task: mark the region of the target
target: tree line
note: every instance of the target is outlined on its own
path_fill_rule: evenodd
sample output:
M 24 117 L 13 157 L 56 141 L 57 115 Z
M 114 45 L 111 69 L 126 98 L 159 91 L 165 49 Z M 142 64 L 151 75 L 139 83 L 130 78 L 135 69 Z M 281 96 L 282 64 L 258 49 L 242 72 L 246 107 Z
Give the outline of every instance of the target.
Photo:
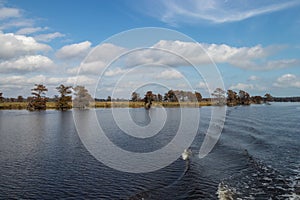
M 31 111 L 38 110 L 46 110 L 46 102 L 55 102 L 55 108 L 58 110 L 67 110 L 73 107 L 77 108 L 84 108 L 88 107 L 90 103 L 93 99 L 86 88 L 83 86 L 77 86 L 74 88 L 71 86 L 66 86 L 62 84 L 55 88 L 60 95 L 55 95 L 54 98 L 45 97 L 48 90 L 46 86 L 42 84 L 35 84 L 31 91 L 31 96 L 26 99 L 25 100 L 22 96 L 18 96 L 15 100 L 15 98 L 4 98 L 2 93 L 0 93 L 0 102 L 27 102 L 27 109 Z M 73 100 L 71 95 L 74 94 L 75 98 Z M 73 101 L 73 106 L 71 104 Z
M 245 105 L 267 103 L 273 101 L 284 101 L 282 102 L 291 101 L 300 101 L 300 97 L 273 97 L 271 94 L 267 93 L 263 96 L 252 96 L 247 92 L 243 90 L 236 91 L 230 90 L 225 91 L 220 88 L 216 88 L 211 95 L 211 98 L 203 98 L 200 92 L 195 91 L 195 92 L 179 90 L 170 90 L 164 94 L 156 94 L 151 91 L 147 91 L 143 96 L 136 92 L 132 92 L 130 101 L 134 102 L 145 101 L 145 108 L 150 108 L 153 101 L 154 102 L 194 102 L 209 101 L 214 102 L 214 105 L 229 105 L 227 106 Z M 83 109 L 89 106 L 91 101 L 125 101 L 128 99 L 113 99 L 109 96 L 105 99 L 93 99 L 86 88 L 83 86 L 77 86 L 73 88 L 72 86 L 66 86 L 62 84 L 56 88 L 59 95 L 55 95 L 54 98 L 45 97 L 48 90 L 46 86 L 42 84 L 35 84 L 31 91 L 31 96 L 25 99 L 21 96 L 14 98 L 4 98 L 2 93 L 0 91 L 0 102 L 28 102 L 27 109 L 31 111 L 38 110 L 46 110 L 46 102 L 55 102 L 55 108 L 59 110 L 66 110 L 73 107 Z M 72 100 L 72 94 L 76 97 Z

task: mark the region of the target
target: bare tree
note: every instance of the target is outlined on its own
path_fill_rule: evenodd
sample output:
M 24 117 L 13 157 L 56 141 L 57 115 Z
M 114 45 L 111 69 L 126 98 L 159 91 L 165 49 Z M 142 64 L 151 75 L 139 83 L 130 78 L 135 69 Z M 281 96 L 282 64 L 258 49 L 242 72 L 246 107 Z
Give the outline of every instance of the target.
M 226 100 L 225 95 L 226 92 L 222 89 L 220 88 L 216 88 L 214 92 L 213 91 L 212 96 L 214 96 L 216 100 L 218 106 L 219 105 L 225 105 Z
M 90 103 L 93 99 L 86 88 L 83 86 L 76 86 L 74 89 L 75 93 L 73 94 L 76 96 L 73 101 L 73 107 L 81 109 L 84 109 L 90 105 Z

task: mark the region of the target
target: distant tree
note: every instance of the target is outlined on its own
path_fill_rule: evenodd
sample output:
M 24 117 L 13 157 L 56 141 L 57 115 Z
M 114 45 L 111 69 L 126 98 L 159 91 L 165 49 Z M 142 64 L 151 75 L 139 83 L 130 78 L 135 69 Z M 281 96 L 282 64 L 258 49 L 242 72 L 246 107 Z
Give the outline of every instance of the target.
M 256 104 L 261 104 L 263 100 L 264 99 L 260 96 L 255 96 L 251 97 L 252 102 Z
M 111 102 L 112 101 L 111 96 L 108 96 L 106 100 L 107 102 Z
M 235 91 L 231 90 L 227 90 L 227 104 L 230 106 L 238 105 L 240 103 L 239 101 L 239 97 Z
M 150 109 L 152 104 L 153 99 L 153 95 L 152 91 L 147 91 L 147 93 L 146 93 L 144 98 L 145 106 L 146 109 Z
M 210 95 L 214 96 L 215 99 L 217 103 L 217 105 L 225 105 L 226 100 L 225 95 L 226 92 L 220 88 L 216 88 L 215 91 Z
M 93 99 L 86 88 L 83 86 L 76 86 L 74 89 L 75 93 L 73 94 L 76 96 L 73 101 L 73 107 L 75 108 L 84 109 L 90 105 L 90 101 L 94 100 Z
M 135 92 L 133 92 L 131 96 L 131 100 L 134 101 L 138 101 L 140 97 L 139 93 Z
M 57 98 L 56 107 L 59 110 L 66 110 L 71 108 L 72 106 L 68 103 L 72 101 L 72 96 L 70 95 L 72 92 L 72 86 L 64 86 L 62 83 L 60 86 L 56 87 L 56 88 L 60 94 L 61 95 Z
M 35 86 L 32 90 L 31 88 L 32 93 L 31 94 L 33 95 L 32 99 L 29 103 L 27 107 L 27 109 L 32 111 L 35 110 L 46 110 L 46 106 L 47 98 L 46 99 L 45 95 L 48 90 L 43 84 L 35 84 Z
M 161 94 L 158 93 L 157 97 L 159 102 L 162 102 L 163 98 Z
M 249 93 L 245 92 L 247 91 L 240 90 L 239 92 L 239 96 L 240 102 L 242 105 L 250 105 L 251 102 L 250 99 L 251 101 Z
M 20 94 L 17 98 L 17 102 L 23 102 L 24 100 L 24 99 Z
M 195 91 L 195 96 L 198 102 L 201 102 L 202 101 L 202 97 L 201 93 Z
M 271 94 L 267 93 L 264 95 L 264 100 L 265 102 L 269 102 L 273 101 L 273 96 Z
M 167 94 L 166 92 L 167 101 L 172 102 L 178 102 L 178 99 L 174 91 L 173 90 L 169 90 Z
M 4 93 L 0 92 L 0 102 L 3 102 L 4 101 L 3 94 Z

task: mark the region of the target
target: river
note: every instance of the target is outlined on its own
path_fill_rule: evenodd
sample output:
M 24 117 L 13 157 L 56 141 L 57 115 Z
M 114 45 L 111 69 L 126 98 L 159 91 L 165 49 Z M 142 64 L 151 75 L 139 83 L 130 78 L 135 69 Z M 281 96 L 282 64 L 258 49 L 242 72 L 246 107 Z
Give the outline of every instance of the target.
M 0 110 L 0 199 L 14 198 L 19 199 L 271 199 L 300 199 L 300 103 L 274 103 L 270 105 L 259 105 L 228 107 L 226 113 L 226 120 L 221 136 L 212 151 L 206 157 L 199 159 L 198 153 L 210 121 L 212 107 L 200 107 L 200 121 L 196 135 L 190 147 L 193 153 L 188 167 L 178 154 L 178 159 L 169 165 L 156 171 L 145 173 L 133 173 L 120 171 L 109 167 L 96 159 L 87 149 L 80 138 L 76 128 L 72 110 L 64 112 L 49 110 L 41 112 L 30 112 L 23 110 Z M 157 134 L 146 138 L 136 138 L 124 133 L 114 121 L 111 109 L 102 109 L 78 111 L 83 119 L 88 119 L 95 112 L 101 126 L 110 140 L 119 147 L 127 151 L 138 152 L 149 152 L 163 148 L 174 138 L 180 124 L 182 110 L 178 108 L 165 108 L 167 116 L 163 127 Z M 150 122 L 149 111 L 158 119 L 161 108 L 152 108 L 148 111 L 142 108 L 131 108 L 130 114 L 134 122 L 140 126 L 145 126 Z M 120 115 L 128 109 L 118 108 L 113 111 Z M 192 110 L 197 108 L 181 108 L 186 112 L 190 112 L 193 119 Z M 126 159 L 119 160 L 122 165 L 128 164 Z M 142 161 L 147 165 L 153 165 L 148 159 Z M 107 152 L 108 159 L 111 152 Z

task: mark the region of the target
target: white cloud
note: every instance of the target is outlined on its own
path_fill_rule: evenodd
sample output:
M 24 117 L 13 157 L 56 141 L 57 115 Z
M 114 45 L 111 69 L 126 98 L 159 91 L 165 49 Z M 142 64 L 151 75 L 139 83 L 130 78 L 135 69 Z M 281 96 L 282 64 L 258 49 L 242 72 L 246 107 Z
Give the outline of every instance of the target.
M 55 33 L 41 34 L 34 37 L 37 41 L 49 42 L 50 41 L 57 38 L 63 37 L 66 35 L 58 32 L 53 32 Z
M 223 44 L 218 45 L 216 44 L 201 44 L 194 42 L 171 41 L 162 40 L 152 46 L 153 48 L 135 51 L 128 55 L 127 65 L 132 66 L 144 64 L 153 64 L 173 66 L 191 65 L 190 63 L 197 65 L 206 64 L 212 64 L 212 60 L 216 63 L 228 63 L 236 67 L 253 70 L 269 70 L 294 66 L 300 63 L 298 59 L 267 61 L 263 61 L 269 56 L 282 48 L 277 46 L 262 47 L 260 44 L 252 47 L 233 47 Z
M 106 71 L 104 75 L 107 76 L 114 76 L 123 74 L 127 72 L 129 70 L 122 69 L 118 67 L 117 68 L 108 70 L 109 71 Z
M 285 74 L 277 78 L 276 82 L 273 85 L 273 86 L 282 88 L 291 87 L 300 88 L 300 77 L 295 76 L 297 75 L 291 74 Z
M 97 82 L 97 78 L 89 77 L 90 76 L 79 75 L 81 76 L 76 76 L 67 78 L 66 84 L 71 85 L 84 85 L 82 86 L 92 85 L 94 86 Z
M 25 27 L 27 28 L 23 28 L 17 31 L 16 34 L 21 35 L 25 35 L 34 33 L 43 31 L 48 30 L 48 27 Z
M 10 76 L 0 77 L 0 84 L 7 85 L 22 86 L 26 86 L 31 85 L 29 86 L 36 84 L 44 84 L 46 80 L 46 77 L 42 75 L 32 76 L 34 77 L 21 76 L 21 75 L 19 76 Z
M 266 91 L 268 88 L 267 87 L 256 84 L 251 84 L 239 83 L 235 84 L 237 85 L 232 85 L 232 86 L 228 88 L 231 90 L 242 90 L 247 91 L 249 90 L 252 91 L 250 90 L 255 91 L 253 90 L 258 91 Z
M 206 89 L 207 87 L 206 83 L 201 81 L 200 81 L 196 87 L 202 89 Z
M 16 35 L 12 33 L 8 33 L 4 34 L 5 33 L 0 32 L 0 59 L 8 59 L 16 57 L 23 55 L 33 54 L 34 53 L 42 51 L 47 51 L 51 50 L 51 47 L 45 44 L 39 43 L 34 39 L 34 38 L 21 35 Z
M 202 21 L 205 21 L 213 23 L 226 23 L 230 22 L 241 21 L 256 16 L 274 12 L 292 7 L 300 3 L 296 1 L 283 2 L 278 0 L 270 2 L 263 1 L 259 1 L 255 2 L 249 0 L 240 2 L 239 1 L 229 0 L 224 1 L 216 0 L 208 0 L 196 1 L 190 0 L 182 1 L 178 0 L 172 1 L 171 0 L 163 1 L 162 0 L 157 2 L 156 1 L 157 5 L 147 6 L 148 13 L 154 17 L 158 17 L 162 21 L 167 23 L 171 25 L 176 25 L 180 23 L 198 23 Z
M 80 58 L 84 58 L 90 50 L 91 48 L 91 42 L 87 41 L 79 43 L 68 45 L 67 45 L 63 47 L 57 51 L 56 56 L 61 59 L 65 59 Z
M 68 74 L 72 74 L 73 75 L 78 73 L 82 75 L 100 75 L 103 71 L 107 65 L 106 64 L 105 62 L 99 61 L 94 61 L 96 62 L 82 63 L 81 62 L 80 66 L 73 68 L 68 69 L 67 72 Z
M 249 84 L 239 83 L 237 84 L 232 86 L 228 89 L 235 90 L 250 90 L 254 89 L 254 85 L 253 84 Z
M 171 70 L 173 69 L 169 70 L 165 70 L 161 72 L 157 75 L 156 74 L 156 78 L 161 79 L 166 79 L 164 80 L 173 79 L 179 79 L 183 77 L 183 75 L 179 72 L 175 70 Z
M 118 46 L 109 43 L 105 43 L 100 45 L 99 45 L 91 50 L 86 60 L 79 65 L 81 66 L 77 67 L 68 69 L 67 72 L 70 74 L 77 74 L 78 70 L 81 74 L 100 75 L 107 66 L 116 58 L 126 51 L 126 49 L 122 47 Z
M 107 64 L 113 61 L 113 59 L 117 57 L 126 51 L 125 47 L 124 49 L 123 47 L 108 43 L 104 43 L 104 44 L 99 45 L 94 48 L 93 49 L 89 55 L 87 60 L 84 62 L 89 63 L 87 62 L 101 61 L 107 63 Z
M 260 79 L 258 76 L 253 75 L 249 77 L 248 80 L 251 81 L 256 81 Z
M 6 23 L 2 23 L 1 27 L 0 25 L 0 30 L 3 30 L 11 28 L 29 27 L 32 27 L 34 25 L 34 21 L 32 19 L 28 19 L 18 18 L 19 19 L 14 19 L 7 21 L 4 22 Z
M 32 87 L 35 84 L 44 84 L 47 86 L 57 86 L 61 84 L 67 85 L 71 85 L 72 86 L 77 83 L 77 85 L 82 85 L 86 86 L 93 85 L 96 83 L 96 79 L 90 77 L 84 76 L 61 77 L 47 77 L 44 75 L 29 76 L 19 75 L 14 75 L 12 76 L 0 76 L 0 83 L 1 85 L 10 86 L 28 86 Z M 31 89 L 27 90 L 30 91 L 30 90 Z
M 0 72 L 3 73 L 8 73 L 10 72 L 17 73 L 15 72 L 20 73 L 31 72 L 41 70 L 47 70 L 53 66 L 54 64 L 52 60 L 47 57 L 40 55 L 27 55 L 29 56 L 24 56 L 17 59 L 0 62 Z
M 11 18 L 20 17 L 21 14 L 19 9 L 13 8 L 2 7 L 1 9 L 0 7 L 0 20 L 7 19 L 7 18 Z

